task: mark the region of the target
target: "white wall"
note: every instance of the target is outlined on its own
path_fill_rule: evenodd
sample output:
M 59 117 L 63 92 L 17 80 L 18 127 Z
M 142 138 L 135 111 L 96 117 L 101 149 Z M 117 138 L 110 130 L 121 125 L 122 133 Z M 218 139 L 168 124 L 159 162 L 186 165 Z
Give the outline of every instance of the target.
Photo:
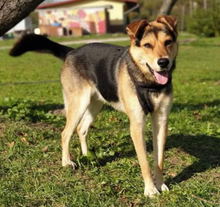
M 15 26 L 10 30 L 6 33 L 13 33 L 14 31 L 18 31 L 31 30 L 32 28 L 32 24 L 31 19 L 32 18 L 28 17 L 26 18 L 21 21 Z

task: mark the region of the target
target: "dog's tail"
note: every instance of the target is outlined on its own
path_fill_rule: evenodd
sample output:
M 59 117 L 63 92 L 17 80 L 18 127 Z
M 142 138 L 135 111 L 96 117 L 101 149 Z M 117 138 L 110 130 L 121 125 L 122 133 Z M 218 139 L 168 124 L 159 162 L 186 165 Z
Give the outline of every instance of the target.
M 26 52 L 31 51 L 41 52 L 44 53 L 48 53 L 52 54 L 57 57 L 64 61 L 65 61 L 66 57 L 69 52 L 73 50 L 73 48 L 69 47 L 56 43 L 41 35 L 29 34 L 27 35 L 25 35 L 20 39 L 18 41 L 10 51 L 9 54 L 14 57 L 19 56 Z

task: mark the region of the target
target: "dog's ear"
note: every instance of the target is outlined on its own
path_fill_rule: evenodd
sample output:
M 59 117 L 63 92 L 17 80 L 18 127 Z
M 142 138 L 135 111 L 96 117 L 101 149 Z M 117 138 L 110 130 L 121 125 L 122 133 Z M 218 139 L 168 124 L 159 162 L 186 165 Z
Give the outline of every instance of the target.
M 145 27 L 149 24 L 148 23 L 146 20 L 138 20 L 140 21 L 136 21 L 129 24 L 126 29 L 127 33 L 130 37 L 132 40 L 136 40 L 136 39 L 140 40 L 142 38 L 144 31 Z
M 163 15 L 161 16 L 160 16 L 155 20 L 160 23 L 166 24 L 169 28 L 170 29 L 174 32 L 176 38 L 178 34 L 177 29 L 177 20 L 176 18 L 172 16 Z

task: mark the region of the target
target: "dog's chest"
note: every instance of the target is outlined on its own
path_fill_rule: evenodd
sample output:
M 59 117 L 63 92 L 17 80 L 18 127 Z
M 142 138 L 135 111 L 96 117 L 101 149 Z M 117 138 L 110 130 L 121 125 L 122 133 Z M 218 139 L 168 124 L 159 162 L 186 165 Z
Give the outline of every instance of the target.
M 161 90 L 157 90 L 150 88 L 143 87 L 139 85 L 136 85 L 136 90 L 138 99 L 141 106 L 145 114 L 151 113 L 156 110 L 161 106 L 162 103 L 166 101 L 167 95 Z
M 164 92 L 159 92 L 161 93 L 149 93 L 149 97 L 153 106 L 153 111 L 158 111 L 156 110 L 163 108 L 163 107 L 165 108 L 169 108 L 170 110 L 172 103 L 172 92 L 168 94 Z
M 169 91 L 169 93 L 167 93 L 167 89 L 165 88 L 161 90 L 154 90 L 152 89 L 139 86 L 136 85 L 136 90 L 138 99 L 141 106 L 145 114 L 151 113 L 158 110 L 158 109 L 162 107 L 169 108 L 172 102 L 172 91 Z

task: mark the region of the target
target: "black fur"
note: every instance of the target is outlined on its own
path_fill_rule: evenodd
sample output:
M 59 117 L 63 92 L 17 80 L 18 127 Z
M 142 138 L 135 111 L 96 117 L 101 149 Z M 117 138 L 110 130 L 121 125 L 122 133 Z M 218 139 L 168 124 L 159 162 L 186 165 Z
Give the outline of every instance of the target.
M 62 45 L 49 40 L 49 39 L 43 36 L 39 35 L 31 34 L 27 34 L 29 35 L 24 35 L 15 45 L 11 50 L 9 53 L 12 56 L 19 56 L 28 51 L 33 51 L 46 53 L 50 53 L 64 61 L 66 59 L 66 55 L 71 51 L 73 50 L 73 48 Z
M 154 108 L 149 95 L 151 93 L 159 93 L 165 89 L 165 92 L 169 94 L 172 88 L 171 80 L 172 78 L 171 74 L 175 66 L 175 61 L 170 71 L 168 84 L 161 85 L 151 80 L 147 80 L 145 76 L 141 72 L 138 67 L 132 59 L 127 47 L 118 46 L 114 45 L 99 43 L 93 43 L 85 45 L 77 49 L 74 49 L 51 41 L 45 37 L 38 35 L 31 35 L 25 35 L 14 47 L 10 52 L 10 56 L 18 56 L 28 51 L 35 51 L 42 52 L 51 53 L 62 60 L 66 60 L 73 66 L 77 65 L 77 70 L 81 76 L 93 81 L 103 97 L 106 101 L 111 102 L 115 102 L 119 101 L 118 94 L 117 81 L 116 79 L 118 66 L 120 65 L 122 61 L 125 61 L 124 64 L 127 65 L 128 72 L 137 92 L 137 96 L 144 112 L 146 113 L 153 112 Z M 71 67 L 71 70 L 74 70 L 74 67 Z
M 71 65 L 77 65 L 77 70 L 81 75 L 88 79 L 93 80 L 104 99 L 110 102 L 118 102 L 117 85 L 115 71 L 117 67 L 118 62 L 122 55 L 126 51 L 126 47 L 117 46 L 108 44 L 98 43 L 92 43 L 83 46 L 71 52 L 68 56 L 69 61 L 72 62 Z
M 176 39 L 176 36 L 174 32 L 175 31 L 170 30 L 172 29 L 167 28 L 163 28 L 153 27 L 149 28 L 151 29 L 146 30 L 145 34 L 143 35 L 145 36 L 151 33 L 155 33 L 153 34 L 157 37 L 155 38 L 158 38 L 158 34 L 161 30 L 162 31 L 168 35 L 170 35 L 175 43 Z

